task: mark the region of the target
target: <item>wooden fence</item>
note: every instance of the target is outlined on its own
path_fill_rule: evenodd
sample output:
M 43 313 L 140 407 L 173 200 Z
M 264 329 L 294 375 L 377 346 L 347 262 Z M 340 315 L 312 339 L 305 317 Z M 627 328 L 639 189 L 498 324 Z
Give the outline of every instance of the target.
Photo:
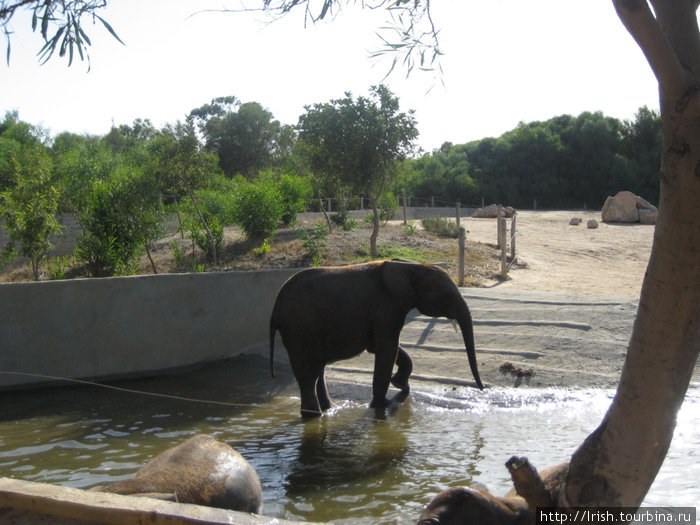
M 510 219 L 510 225 L 508 225 L 508 221 L 502 206 L 499 206 L 497 221 L 497 246 L 500 251 L 500 277 L 505 280 L 511 267 L 516 261 L 516 237 L 517 213 L 516 211 Z M 458 286 L 464 286 L 464 275 L 465 255 L 467 246 L 466 239 L 466 229 L 460 226 L 460 208 L 458 203 L 456 209 L 456 223 L 460 227 L 458 241 L 459 245 L 458 252 L 459 256 L 458 265 Z M 510 246 L 510 261 L 508 261 L 508 249 Z

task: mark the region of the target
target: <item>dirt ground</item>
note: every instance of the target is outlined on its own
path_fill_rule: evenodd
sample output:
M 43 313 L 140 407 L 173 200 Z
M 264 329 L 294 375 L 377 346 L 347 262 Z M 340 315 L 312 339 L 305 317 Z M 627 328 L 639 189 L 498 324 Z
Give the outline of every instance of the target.
M 622 295 L 638 297 L 650 255 L 654 231 L 654 225 L 602 223 L 599 212 L 543 211 L 519 211 L 516 220 L 516 256 L 526 267 L 516 267 L 509 275 L 510 279 L 500 285 L 504 289 Z M 496 220 L 476 219 L 462 219 L 464 227 L 469 231 L 469 238 L 483 243 L 496 241 Z M 588 229 L 587 222 L 592 219 L 597 221 L 598 229 Z M 581 224 L 574 226 L 569 224 L 570 218 L 582 218 Z

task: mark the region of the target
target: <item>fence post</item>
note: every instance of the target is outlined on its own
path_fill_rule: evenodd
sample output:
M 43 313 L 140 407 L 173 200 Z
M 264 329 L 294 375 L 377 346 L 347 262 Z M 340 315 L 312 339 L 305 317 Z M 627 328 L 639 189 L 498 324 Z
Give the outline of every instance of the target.
M 465 228 L 461 227 L 459 228 L 458 253 L 458 286 L 463 288 L 464 284 L 464 273 L 465 259 L 466 237 L 466 233 Z
M 435 197 L 433 196 L 431 196 L 431 208 L 435 206 Z
M 332 205 L 330 196 L 327 200 L 327 207 L 329 212 L 333 211 L 332 210 Z
M 516 225 L 517 211 L 513 215 L 511 222 L 511 232 L 510 241 L 511 261 L 514 262 L 516 257 Z
M 497 211 L 497 248 L 500 249 L 504 246 L 504 236 L 502 235 L 501 224 L 502 220 L 504 217 L 504 211 L 502 206 L 498 204 Z
M 459 228 L 461 225 L 461 204 L 458 200 L 456 203 L 456 224 Z
M 506 280 L 507 277 L 507 245 L 506 238 L 507 234 L 506 229 L 506 220 L 505 215 L 500 211 L 498 220 L 499 228 L 499 236 L 501 239 L 501 277 Z
M 407 203 L 406 190 L 404 189 L 402 193 L 403 207 L 403 224 L 407 226 Z

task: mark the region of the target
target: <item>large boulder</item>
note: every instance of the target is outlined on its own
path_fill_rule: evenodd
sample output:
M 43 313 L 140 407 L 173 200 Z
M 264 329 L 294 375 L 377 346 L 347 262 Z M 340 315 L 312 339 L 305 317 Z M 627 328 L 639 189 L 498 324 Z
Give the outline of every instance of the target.
M 658 212 L 657 208 L 644 199 L 628 191 L 620 191 L 613 197 L 608 197 L 605 202 L 601 212 L 603 222 L 611 222 L 632 223 L 641 222 L 644 224 L 655 224 Z
M 482 208 L 478 208 L 471 216 L 473 218 L 496 218 L 498 214 L 498 208 L 502 205 L 496 204 L 492 204 Z M 515 214 L 515 209 L 508 206 L 503 207 L 506 217 L 511 217 Z

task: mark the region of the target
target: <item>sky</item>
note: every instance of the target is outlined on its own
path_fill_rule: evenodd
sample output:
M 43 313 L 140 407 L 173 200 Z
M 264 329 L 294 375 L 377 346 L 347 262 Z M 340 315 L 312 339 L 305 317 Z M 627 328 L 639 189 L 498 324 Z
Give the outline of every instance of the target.
M 283 123 L 295 125 L 305 106 L 343 97 L 347 90 L 355 96 L 368 94 L 369 87 L 382 82 L 390 67 L 390 59 L 375 60 L 369 56 L 383 46 L 376 32 L 387 25 L 387 12 L 348 7 L 332 20 L 305 25 L 302 11 L 273 22 L 260 14 L 199 12 L 241 5 L 237 0 L 111 0 L 101 14 L 112 26 L 126 45 L 120 44 L 100 25 L 85 24 L 91 42 L 91 68 L 76 59 L 71 67 L 57 55 L 41 67 L 35 55 L 44 42 L 32 32 L 29 14 L 17 14 L 10 25 L 14 31 L 10 64 L 0 63 L 0 118 L 6 111 L 17 110 L 21 120 L 47 128 L 52 136 L 64 131 L 102 135 L 114 125 L 131 124 L 135 118 L 149 119 L 158 127 L 181 120 L 192 110 L 218 97 L 233 95 L 243 102 L 257 101 Z M 443 74 L 415 71 L 406 79 L 406 70 L 398 66 L 383 83 L 399 98 L 402 110 L 414 109 L 419 131 L 418 146 L 428 153 L 446 141 L 458 144 L 502 134 L 522 122 L 543 121 L 558 115 L 599 111 L 622 120 L 631 120 L 642 105 L 658 111 L 658 87 L 643 54 L 618 19 L 610 0 L 437 0 L 433 2 L 433 18 L 439 31 Z M 262 2 L 248 0 L 249 7 Z

